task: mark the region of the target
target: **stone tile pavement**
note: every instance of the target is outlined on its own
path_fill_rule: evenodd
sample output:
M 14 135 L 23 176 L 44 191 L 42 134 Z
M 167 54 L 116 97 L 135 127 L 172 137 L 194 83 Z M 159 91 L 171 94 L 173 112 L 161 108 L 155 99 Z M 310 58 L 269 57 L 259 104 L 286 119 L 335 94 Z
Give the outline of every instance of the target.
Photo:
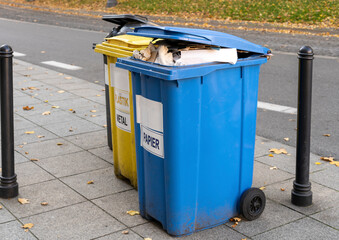
M 20 204 L 17 199 L 0 199 L 0 239 L 111 239 L 126 240 L 150 238 L 154 240 L 177 239 L 166 234 L 158 223 L 148 221 L 138 216 L 126 215 L 127 210 L 138 210 L 138 193 L 127 183 L 114 177 L 112 152 L 107 146 L 105 123 L 104 91 L 102 86 L 69 76 L 15 59 L 14 63 L 15 149 L 16 171 L 18 178 L 20 197 L 29 199 L 29 204 Z M 321 161 L 318 156 L 311 154 L 311 178 L 314 204 L 309 207 L 296 207 L 290 203 L 290 194 L 294 178 L 295 158 L 295 148 L 257 136 L 256 145 L 253 186 L 263 187 L 267 198 L 267 205 L 264 212 L 260 218 L 251 222 L 243 220 L 234 228 L 228 223 L 184 237 L 179 239 L 305 239 L 339 239 L 339 179 L 337 167 Z M 270 148 L 285 148 L 289 154 L 268 156 Z M 27 223 L 35 224 L 30 230 L 26 231 L 21 226 Z M 35 108 L 28 111 L 23 110 L 24 105 Z M 129 234 L 123 234 L 123 230 L 128 230 Z M 94 184 L 86 184 L 93 179 Z M 46 207 L 40 204 L 47 201 Z M 35 131 L 27 135 L 26 131 Z M 315 162 L 323 162 L 317 166 Z

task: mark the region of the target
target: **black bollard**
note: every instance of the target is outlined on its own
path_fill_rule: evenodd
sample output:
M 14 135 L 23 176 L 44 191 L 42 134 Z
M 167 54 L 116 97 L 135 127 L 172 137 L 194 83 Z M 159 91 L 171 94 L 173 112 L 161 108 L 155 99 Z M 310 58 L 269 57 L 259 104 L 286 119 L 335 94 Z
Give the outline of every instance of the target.
M 1 141 L 2 152 L 1 156 L 2 166 L 2 175 L 0 178 L 0 198 L 12 198 L 18 196 L 18 184 L 16 180 L 16 175 L 14 169 L 14 133 L 13 100 L 13 70 L 12 66 L 13 62 L 13 52 L 11 47 L 7 45 L 2 45 L 0 48 L 0 84 L 1 106 Z
M 312 204 L 312 197 L 311 184 L 309 180 L 310 152 L 311 119 L 312 82 L 312 78 L 313 52 L 312 48 L 308 46 L 304 46 L 298 51 L 299 67 L 298 98 L 297 134 L 296 163 L 296 178 L 293 184 L 292 195 L 291 200 L 292 204 L 299 206 L 308 206 Z

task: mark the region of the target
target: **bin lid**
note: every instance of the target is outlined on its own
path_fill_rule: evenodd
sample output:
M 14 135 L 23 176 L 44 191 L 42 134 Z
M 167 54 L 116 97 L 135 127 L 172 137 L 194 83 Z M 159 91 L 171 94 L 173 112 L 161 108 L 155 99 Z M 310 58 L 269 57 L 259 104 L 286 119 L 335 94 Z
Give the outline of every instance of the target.
M 204 44 L 217 46 L 222 47 L 235 48 L 239 50 L 262 54 L 266 54 L 271 53 L 269 49 L 253 43 L 241 38 L 225 33 L 210 30 L 185 28 L 165 26 L 142 26 L 135 28 L 134 32 L 126 33 L 131 35 L 148 37 L 186 41 Z
M 120 26 L 123 26 L 129 23 L 141 23 L 145 24 L 148 23 L 148 19 L 145 17 L 138 15 L 125 14 L 123 15 L 104 15 L 102 18 L 102 20 L 110 22 L 116 24 Z

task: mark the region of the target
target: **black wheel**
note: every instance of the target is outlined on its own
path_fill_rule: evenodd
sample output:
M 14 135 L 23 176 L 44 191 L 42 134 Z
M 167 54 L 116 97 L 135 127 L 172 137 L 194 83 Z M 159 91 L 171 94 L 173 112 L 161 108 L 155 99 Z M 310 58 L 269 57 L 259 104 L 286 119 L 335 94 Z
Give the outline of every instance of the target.
M 240 202 L 240 209 L 242 214 L 247 220 L 251 221 L 256 219 L 261 215 L 264 210 L 266 202 L 266 198 L 264 192 L 261 190 L 257 188 L 250 188 L 243 193 Z

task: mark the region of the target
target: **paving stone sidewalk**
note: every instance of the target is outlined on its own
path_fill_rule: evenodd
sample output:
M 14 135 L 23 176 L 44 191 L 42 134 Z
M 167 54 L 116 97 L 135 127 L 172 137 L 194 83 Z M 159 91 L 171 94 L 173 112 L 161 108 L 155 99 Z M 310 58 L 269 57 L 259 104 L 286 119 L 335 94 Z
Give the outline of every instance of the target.
M 114 177 L 112 152 L 107 146 L 105 123 L 105 93 L 102 86 L 69 76 L 15 59 L 14 66 L 15 144 L 16 173 L 18 177 L 20 197 L 29 199 L 29 204 L 20 204 L 17 199 L 0 199 L 0 239 L 112 239 L 129 240 L 149 238 L 153 240 L 177 239 L 166 234 L 159 224 L 145 220 L 139 216 L 131 216 L 125 213 L 129 210 L 138 210 L 138 201 L 137 192 L 127 183 Z M 339 239 L 339 168 L 322 161 L 315 155 L 311 156 L 311 178 L 313 195 L 313 205 L 305 208 L 293 206 L 290 202 L 290 198 L 295 166 L 295 148 L 257 136 L 254 170 L 253 187 L 263 187 L 267 198 L 266 209 L 260 218 L 251 222 L 243 220 L 234 228 L 228 223 L 184 237 L 179 239 L 259 239 Z M 269 148 L 285 148 L 289 154 L 269 156 Z M 30 230 L 26 231 L 21 226 L 27 223 L 35 224 Z M 35 107 L 31 110 L 23 110 L 24 106 Z M 129 234 L 123 234 L 123 230 L 128 230 Z M 93 179 L 94 184 L 86 184 Z M 47 201 L 46 207 L 40 204 Z M 26 133 L 34 130 L 33 134 Z M 322 162 L 317 166 L 315 162 Z

